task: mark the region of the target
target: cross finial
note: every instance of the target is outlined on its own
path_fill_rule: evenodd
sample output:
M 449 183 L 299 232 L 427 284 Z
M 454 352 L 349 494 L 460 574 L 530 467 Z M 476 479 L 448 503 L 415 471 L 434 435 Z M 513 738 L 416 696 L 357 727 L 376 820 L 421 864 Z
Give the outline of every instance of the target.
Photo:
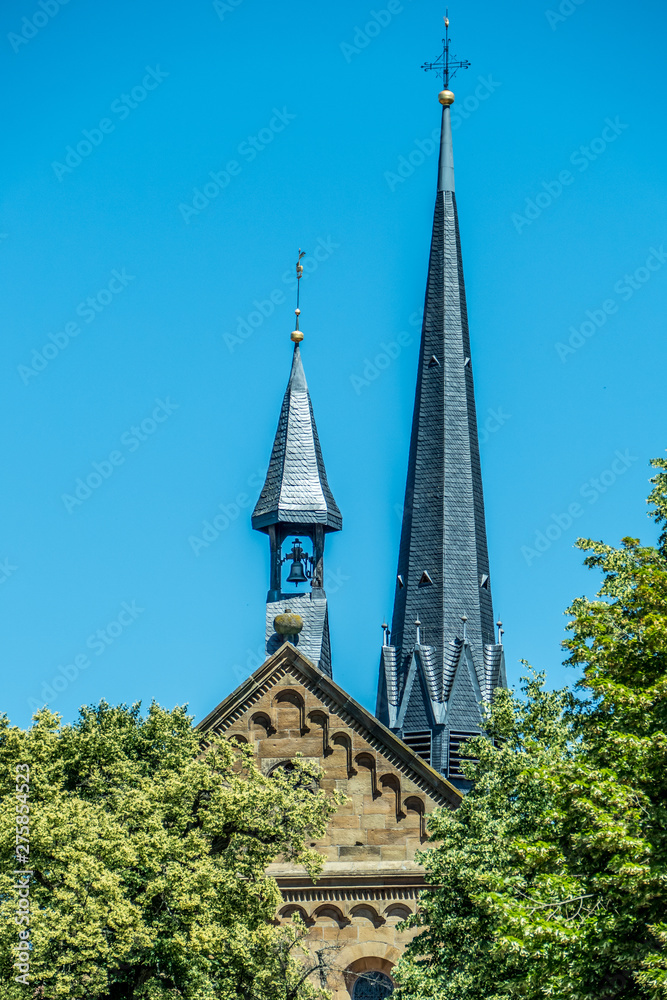
M 434 70 L 442 75 L 443 87 L 444 90 L 449 90 L 449 82 L 460 68 L 466 69 L 470 67 L 471 63 L 467 60 L 460 61 L 450 57 L 449 21 L 447 8 L 444 19 L 445 27 L 445 38 L 442 40 L 443 44 L 443 51 L 436 61 L 428 63 L 424 63 L 422 67 L 425 71 Z

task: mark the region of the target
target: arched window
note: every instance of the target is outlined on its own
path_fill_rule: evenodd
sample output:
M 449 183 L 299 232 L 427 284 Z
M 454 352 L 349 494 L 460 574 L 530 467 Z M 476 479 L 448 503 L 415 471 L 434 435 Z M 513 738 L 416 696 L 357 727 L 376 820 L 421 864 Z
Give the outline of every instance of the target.
M 383 973 L 374 971 L 368 971 L 359 973 L 353 987 L 352 1000 L 383 1000 L 392 995 L 394 988 L 393 984 L 390 978 Z
M 268 776 L 272 777 L 277 775 L 281 770 L 288 774 L 294 773 L 295 767 L 292 760 L 286 760 L 274 764 L 268 772 Z
M 287 760 L 275 764 L 268 773 L 268 777 L 275 777 L 282 772 L 288 775 L 292 775 L 296 770 L 295 766 L 292 760 Z M 306 789 L 314 793 L 318 790 L 318 782 L 314 779 L 309 780 L 305 777 L 301 776 L 294 786 L 298 789 Z

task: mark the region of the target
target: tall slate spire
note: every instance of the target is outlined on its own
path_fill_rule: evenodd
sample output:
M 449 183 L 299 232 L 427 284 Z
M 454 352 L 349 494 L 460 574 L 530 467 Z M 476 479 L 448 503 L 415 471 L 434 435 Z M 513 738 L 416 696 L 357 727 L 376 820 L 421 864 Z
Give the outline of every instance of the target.
M 266 653 L 270 656 L 288 639 L 322 670 L 331 675 L 331 661 L 327 601 L 323 584 L 324 534 L 342 529 L 342 516 L 329 487 L 311 401 L 304 372 L 299 345 L 303 338 L 299 325 L 300 311 L 297 298 L 297 329 L 290 335 L 294 345 L 292 366 L 282 406 L 264 486 L 252 515 L 252 527 L 269 535 L 270 544 L 270 583 L 266 608 Z M 292 549 L 283 556 L 283 546 L 288 537 L 293 540 Z M 308 552 L 302 545 L 302 538 L 310 539 L 312 552 Z M 291 561 L 290 576 L 286 579 L 283 564 Z M 296 275 L 299 279 L 303 271 L 300 252 Z M 305 592 L 298 592 L 298 586 L 311 587 Z
M 506 684 L 502 646 L 495 639 L 470 344 L 455 187 L 450 111 L 454 93 L 445 88 L 438 97 L 443 106 L 437 190 L 429 262 L 391 636 L 382 648 L 377 716 L 454 782 L 463 786 L 458 748 L 462 739 L 481 730 L 480 701 L 489 699 L 495 686 Z M 447 35 L 442 68 L 446 88 L 451 71 Z

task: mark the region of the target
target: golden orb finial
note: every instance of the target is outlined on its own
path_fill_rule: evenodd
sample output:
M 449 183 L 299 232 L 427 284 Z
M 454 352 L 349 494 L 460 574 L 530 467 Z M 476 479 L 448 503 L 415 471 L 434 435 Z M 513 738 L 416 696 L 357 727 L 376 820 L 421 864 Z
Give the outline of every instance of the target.
M 304 338 L 303 332 L 299 330 L 294 330 L 291 334 L 291 340 L 296 344 L 302 342 Z
M 454 103 L 455 97 L 453 92 L 447 89 L 439 92 L 438 99 L 442 106 L 450 106 Z

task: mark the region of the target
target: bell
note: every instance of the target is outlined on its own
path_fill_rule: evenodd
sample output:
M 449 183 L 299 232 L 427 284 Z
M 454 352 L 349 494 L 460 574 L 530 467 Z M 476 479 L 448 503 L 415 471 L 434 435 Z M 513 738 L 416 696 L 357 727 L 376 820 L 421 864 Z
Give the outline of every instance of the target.
M 292 583 L 296 585 L 307 582 L 307 577 L 300 559 L 294 559 L 290 572 L 287 578 L 287 582 Z

